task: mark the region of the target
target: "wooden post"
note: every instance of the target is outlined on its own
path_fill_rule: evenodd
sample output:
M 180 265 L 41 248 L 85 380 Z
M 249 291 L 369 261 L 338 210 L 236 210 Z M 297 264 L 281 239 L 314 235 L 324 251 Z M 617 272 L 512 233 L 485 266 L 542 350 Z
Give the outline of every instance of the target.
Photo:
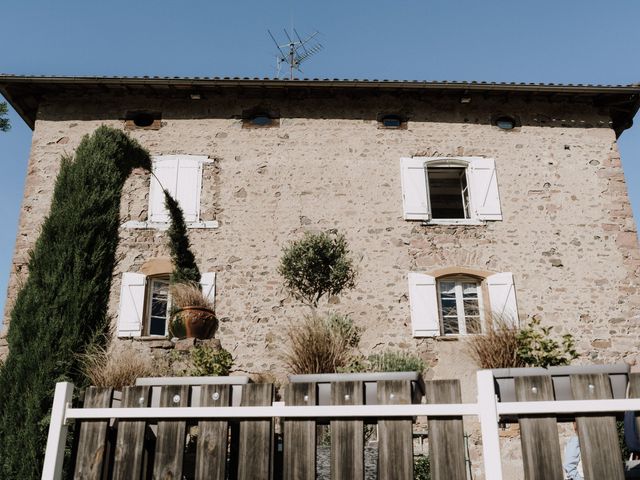
M 112 476 L 113 480 L 140 480 L 143 469 L 144 449 L 146 422 L 145 420 L 120 420 L 117 425 L 117 433 L 114 458 L 114 464 Z M 143 408 L 149 406 L 150 392 L 150 387 L 146 386 L 137 386 L 133 387 L 124 387 L 123 392 L 122 407 L 129 408 Z
M 363 420 L 331 420 L 331 479 L 336 480 L 362 480 L 364 476 L 364 435 Z M 364 387 L 362 382 L 332 382 L 331 387 L 331 400 L 333 405 L 362 405 L 364 401 Z
M 270 480 L 272 475 L 272 424 L 273 420 L 269 418 L 264 420 L 240 420 L 240 431 L 238 480 Z M 272 404 L 273 396 L 273 384 L 248 384 L 242 386 L 242 395 L 241 406 L 268 406 Z
M 581 415 L 576 416 L 581 456 L 585 480 L 624 480 L 624 469 L 617 434 L 615 415 Z M 572 393 L 575 400 L 587 400 L 612 399 L 612 391 L 608 375 L 603 374 L 570 375 Z
M 75 469 L 74 479 L 92 480 L 101 480 L 106 466 L 107 436 L 109 424 L 109 420 L 86 420 L 81 422 L 78 446 L 78 451 Z M 113 392 L 113 388 L 104 388 L 90 387 L 85 394 L 84 403 L 83 408 L 107 408 L 111 407 Z
M 199 428 L 197 445 L 195 479 L 225 480 L 228 439 L 228 422 L 224 420 L 203 420 L 198 423 Z M 200 407 L 228 407 L 231 402 L 231 385 L 202 385 L 201 390 Z
M 378 424 L 378 480 L 413 480 L 413 452 L 412 419 L 395 418 L 387 420 L 379 419 Z M 411 381 L 394 380 L 392 381 L 377 381 L 377 400 L 379 404 L 411 404 Z
M 283 457 L 284 463 L 283 468 L 284 480 L 314 480 L 316 476 L 316 421 L 311 419 L 284 419 L 284 452 Z M 315 383 L 292 383 L 285 386 L 285 406 L 316 406 L 317 390 Z
M 562 480 L 564 476 L 556 417 L 552 415 L 546 416 L 519 416 L 519 421 L 525 476 L 525 480 Z M 526 377 L 515 377 L 515 390 L 517 401 L 554 401 L 553 383 L 550 376 L 528 376 Z
M 464 431 L 462 415 L 454 417 L 428 417 L 431 475 L 434 480 L 466 480 Z M 426 398 L 428 404 L 461 403 L 461 393 L 459 380 L 438 380 L 426 382 Z
M 154 460 L 153 479 L 172 480 L 178 480 L 182 479 L 183 456 L 185 447 L 186 433 L 186 422 L 178 420 L 158 420 L 156 447 Z M 189 385 L 171 385 L 162 387 L 161 392 L 160 407 L 187 407 L 189 404 Z

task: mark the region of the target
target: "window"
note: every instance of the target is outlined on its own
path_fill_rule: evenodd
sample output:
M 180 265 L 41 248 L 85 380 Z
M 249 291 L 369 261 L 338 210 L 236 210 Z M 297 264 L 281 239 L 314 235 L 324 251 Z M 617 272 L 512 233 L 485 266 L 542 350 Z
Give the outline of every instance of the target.
M 477 280 L 467 277 L 447 278 L 439 281 L 438 286 L 441 320 L 441 330 L 444 335 L 457 334 L 478 334 L 482 333 L 483 318 L 480 288 L 480 284 Z
M 411 319 L 413 337 L 451 336 L 482 333 L 487 327 L 483 312 L 487 311 L 507 321 L 518 322 L 518 314 L 513 277 L 511 272 L 502 272 L 479 278 L 466 275 L 449 275 L 439 278 L 423 273 L 411 272 L 408 276 Z M 484 291 L 488 297 L 482 296 Z
M 434 224 L 471 224 L 491 220 L 502 220 L 500 201 L 494 160 L 489 158 L 475 157 L 440 158 L 414 157 L 401 159 L 401 179 L 403 198 L 403 211 L 405 220 L 419 220 Z
M 149 201 L 147 221 L 137 221 L 133 220 L 125 222 L 122 227 L 136 229 L 140 228 L 145 229 L 151 228 L 166 229 L 170 220 L 168 212 L 165 207 L 164 189 L 168 190 L 171 195 L 176 199 L 183 211 L 185 220 L 189 228 L 216 228 L 219 224 L 214 220 L 203 221 L 200 217 L 200 204 L 202 185 L 203 165 L 212 162 L 207 156 L 191 155 L 162 155 L 152 157 L 152 174 L 150 180 Z
M 119 337 L 166 336 L 168 331 L 168 323 L 170 307 L 169 284 L 169 275 L 148 276 L 142 273 L 126 272 L 122 274 L 120 294 L 120 300 L 117 331 Z M 215 288 L 216 272 L 208 272 L 202 274 L 200 283 L 204 295 L 213 302 L 215 301 Z
M 279 112 L 264 108 L 258 107 L 243 111 L 242 116 L 242 128 L 261 128 L 278 127 L 280 124 L 280 117 Z
M 147 294 L 148 296 L 145 313 L 145 333 L 148 335 L 159 335 L 163 336 L 167 334 L 168 325 L 170 310 L 169 277 L 151 277 L 148 282 Z

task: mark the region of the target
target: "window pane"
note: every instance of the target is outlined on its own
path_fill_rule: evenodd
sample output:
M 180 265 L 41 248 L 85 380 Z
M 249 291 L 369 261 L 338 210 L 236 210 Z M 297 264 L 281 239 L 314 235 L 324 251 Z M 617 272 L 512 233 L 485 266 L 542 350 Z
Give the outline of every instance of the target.
M 481 334 L 481 326 L 480 317 L 478 316 L 471 317 L 467 316 L 465 319 L 466 329 L 468 334 Z
M 149 307 L 149 328 L 148 335 L 165 335 L 168 316 L 168 310 L 169 284 L 168 280 L 162 279 L 151 279 L 151 297 Z
M 443 327 L 445 335 L 450 334 L 459 334 L 459 328 L 457 316 L 452 317 L 446 316 L 443 319 Z
M 166 335 L 166 318 L 162 317 L 163 318 L 151 317 L 150 320 L 149 331 L 149 335 Z
M 479 306 L 477 299 L 475 300 L 464 300 L 463 305 L 464 303 L 464 311 L 465 317 L 470 316 L 478 316 L 480 315 Z
M 429 186 L 429 193 L 431 208 L 431 214 L 434 219 L 462 219 L 466 218 L 464 197 L 463 194 L 463 184 L 461 178 L 466 175 L 464 168 L 445 168 L 429 167 L 427 171 Z
M 450 298 L 454 298 L 455 296 L 455 282 L 446 282 L 442 281 L 444 282 L 440 282 L 440 291 L 443 298 L 446 296 Z
M 477 284 L 475 283 L 463 283 L 462 288 L 463 286 L 463 292 L 464 298 L 477 298 Z

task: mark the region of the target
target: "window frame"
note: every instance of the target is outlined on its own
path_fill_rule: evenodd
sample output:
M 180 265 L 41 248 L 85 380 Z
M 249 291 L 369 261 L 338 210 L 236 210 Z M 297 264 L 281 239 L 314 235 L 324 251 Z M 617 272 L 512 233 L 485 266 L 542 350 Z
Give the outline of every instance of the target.
M 440 277 L 436 279 L 436 288 L 440 329 L 440 335 L 444 337 L 454 337 L 483 334 L 486 330 L 483 294 L 483 286 L 484 280 L 479 278 L 467 275 L 453 275 L 449 276 Z M 458 333 L 445 333 L 443 306 L 442 305 L 442 295 L 441 286 L 442 282 L 453 282 L 455 290 L 456 309 L 458 324 Z M 476 284 L 478 301 L 480 332 L 476 333 L 468 333 L 467 329 L 466 314 L 464 310 L 464 300 L 463 283 L 472 283 Z
M 168 337 L 169 333 L 169 329 L 171 306 L 171 295 L 169 287 L 170 283 L 170 275 L 164 274 L 157 274 L 159 275 L 147 276 L 146 278 L 145 291 L 145 300 L 142 318 L 142 336 L 162 338 Z M 151 324 L 151 319 L 153 296 L 153 286 L 155 282 L 161 283 L 166 283 L 168 288 L 167 299 L 167 305 L 165 325 L 165 330 L 164 334 L 150 334 Z

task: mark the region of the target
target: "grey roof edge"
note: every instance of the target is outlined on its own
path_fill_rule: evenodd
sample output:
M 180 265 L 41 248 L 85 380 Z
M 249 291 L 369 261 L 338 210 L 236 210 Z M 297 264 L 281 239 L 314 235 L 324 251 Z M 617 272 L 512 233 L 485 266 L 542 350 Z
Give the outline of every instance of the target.
M 142 77 L 110 76 L 72 76 L 20 75 L 0 73 L 0 92 L 30 128 L 34 128 L 37 111 L 40 99 L 34 93 L 53 90 L 57 87 L 107 87 L 111 85 L 124 86 L 177 87 L 181 90 L 189 89 L 258 87 L 256 88 L 295 88 L 316 89 L 331 88 L 355 90 L 435 90 L 440 91 L 485 92 L 523 94 L 573 95 L 581 97 L 612 96 L 623 97 L 617 112 L 622 112 L 621 120 L 614 121 L 617 136 L 632 125 L 633 118 L 640 107 L 640 84 L 618 85 L 535 83 L 464 81 L 391 80 L 365 79 L 297 79 L 291 80 L 272 78 L 244 77 L 169 77 L 147 76 Z M 31 97 L 26 99 L 25 89 L 29 90 Z
M 508 82 L 416 80 L 397 80 L 321 78 L 283 79 L 263 77 L 180 77 L 158 76 L 75 76 L 19 75 L 0 73 L 0 84 L 32 83 L 63 84 L 114 84 L 149 85 L 176 84 L 196 86 L 230 86 L 243 85 L 284 87 L 285 86 L 325 87 L 404 88 L 421 88 L 485 90 L 518 91 L 535 92 L 539 91 L 575 93 L 640 93 L 640 83 L 620 85 L 542 83 Z

